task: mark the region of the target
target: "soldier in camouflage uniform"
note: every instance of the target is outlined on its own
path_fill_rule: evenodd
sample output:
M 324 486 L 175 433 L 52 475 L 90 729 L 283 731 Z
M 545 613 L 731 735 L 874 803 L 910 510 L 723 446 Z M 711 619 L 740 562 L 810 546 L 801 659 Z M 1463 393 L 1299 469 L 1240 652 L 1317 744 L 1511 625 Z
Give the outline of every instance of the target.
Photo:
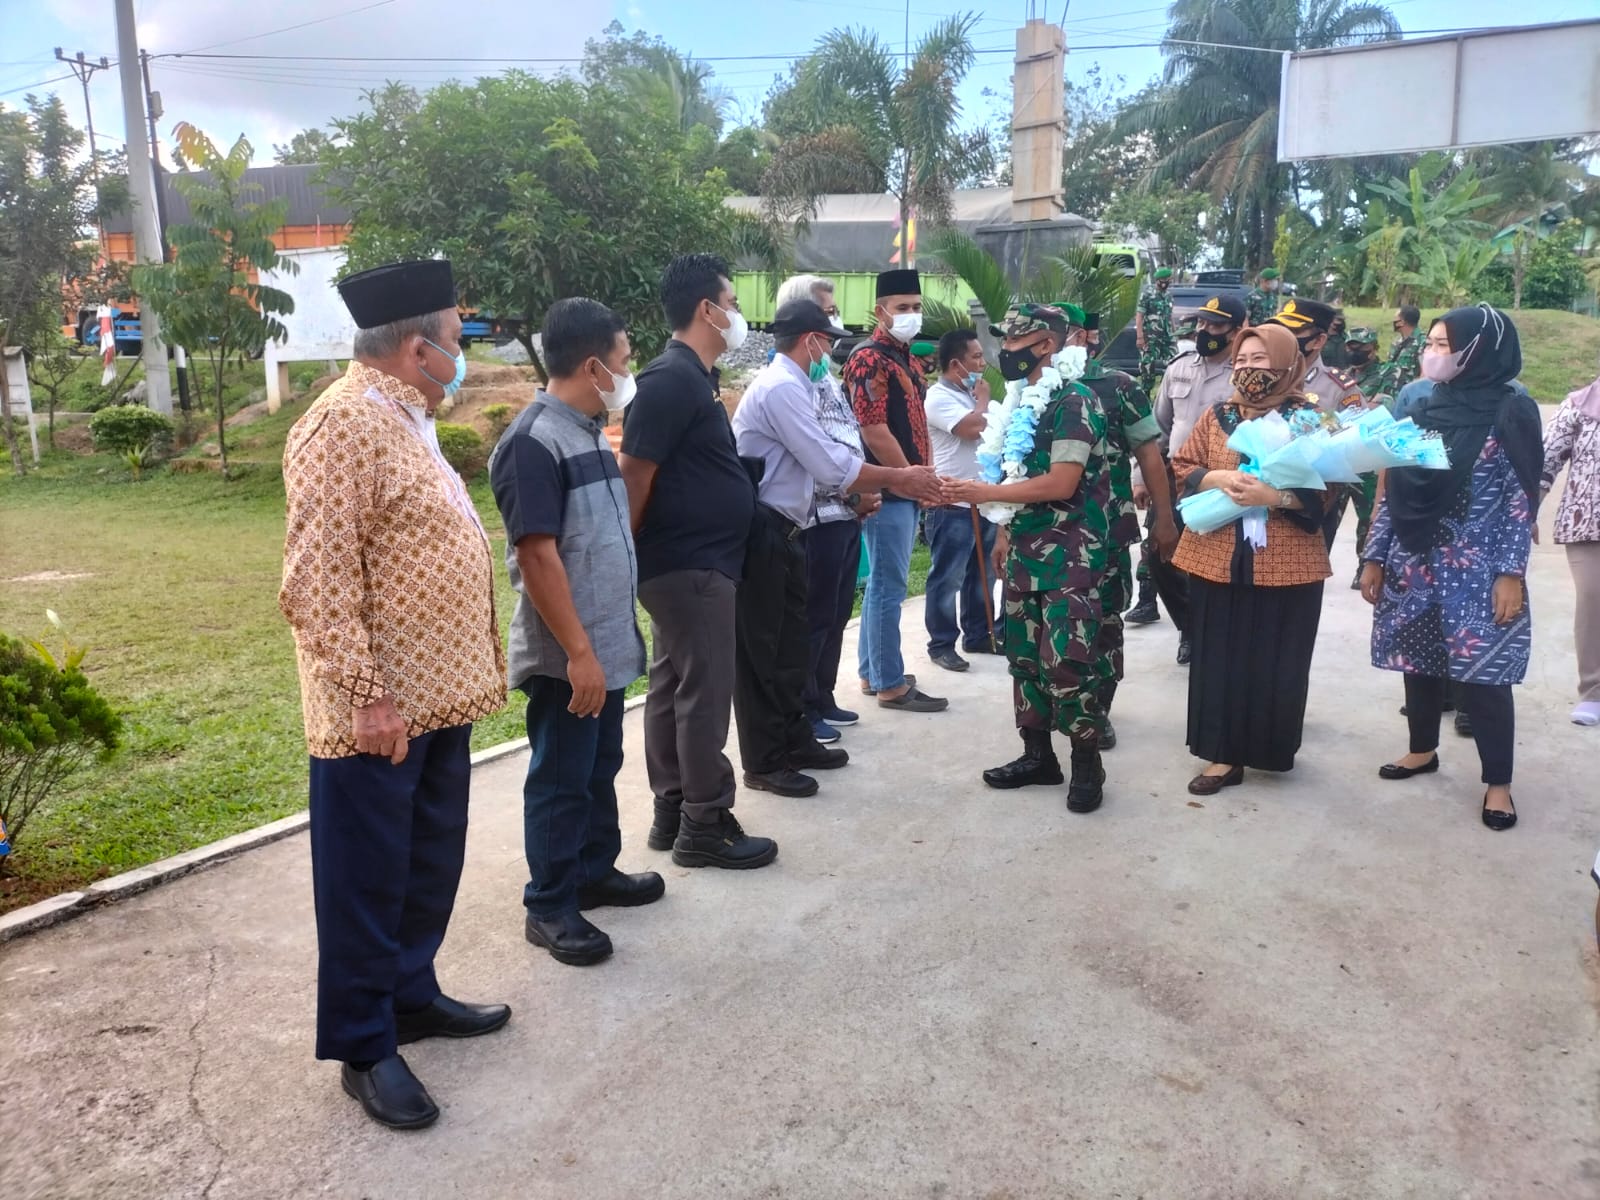
M 947 499 L 958 502 L 1022 504 L 997 542 L 996 555 L 1004 557 L 1004 640 L 1013 680 L 1016 721 L 1024 743 L 1024 755 L 1009 764 L 983 772 L 985 782 L 1000 789 L 1062 782 L 1063 775 L 1050 741 L 1053 730 L 1066 734 L 1073 744 L 1067 808 L 1089 813 L 1101 804 L 1104 775 L 1099 749 L 1102 720 L 1100 694 L 1114 672 L 1100 648 L 1101 592 L 1110 550 L 1110 474 L 1107 462 L 1106 417 L 1092 390 L 1073 381 L 1059 387 L 1038 419 L 1033 446 L 1024 459 L 1026 479 L 1005 485 L 945 480 Z M 1003 342 L 998 364 L 1004 377 L 1034 382 L 1066 341 L 1070 321 L 1059 307 L 1025 303 L 1012 309 L 992 333 Z
M 1327 341 L 1322 349 L 1321 358 L 1327 366 L 1343 370 L 1349 363 L 1347 347 L 1348 336 L 1346 319 L 1342 311 L 1336 310 L 1332 322 Z
M 1389 404 L 1393 399 L 1381 390 L 1386 367 L 1377 361 L 1377 332 L 1364 326 L 1350 329 L 1347 336 L 1346 349 L 1350 370 L 1369 405 Z M 1353 497 L 1358 519 L 1356 534 L 1358 557 L 1355 575 L 1351 585 L 1352 590 L 1359 590 L 1361 569 L 1360 553 L 1363 549 L 1374 511 L 1379 476 L 1374 472 L 1362 476 L 1361 491 Z
M 1248 324 L 1252 326 L 1260 325 L 1272 317 L 1277 312 L 1277 297 L 1276 292 L 1279 285 L 1279 273 L 1275 268 L 1267 267 L 1260 272 L 1256 286 L 1249 292 L 1245 301 Z
M 1411 304 L 1398 308 L 1393 322 L 1394 338 L 1387 361 L 1383 365 L 1382 385 L 1381 390 L 1392 397 L 1398 395 L 1402 388 L 1420 376 L 1420 357 L 1423 339 L 1418 327 L 1421 320 L 1420 310 Z
M 1160 553 L 1169 558 L 1179 539 L 1166 472 L 1159 445 L 1160 429 L 1152 413 L 1149 397 L 1132 376 L 1105 368 L 1092 356 L 1080 381 L 1095 394 L 1106 417 L 1107 464 L 1111 479 L 1110 546 L 1107 571 L 1101 587 L 1102 615 L 1099 651 L 1109 660 L 1112 674 L 1099 695 L 1104 716 L 1099 749 L 1108 750 L 1116 745 L 1116 733 L 1109 716 L 1118 684 L 1124 675 L 1124 612 L 1132 602 L 1133 578 L 1131 548 L 1142 540 L 1138 511 L 1133 502 L 1131 461 L 1136 458 L 1149 486 L 1154 514 L 1153 534 Z M 1098 318 L 1069 303 L 1061 305 L 1071 321 L 1067 345 L 1086 345 L 1087 330 Z
M 1172 303 L 1168 294 L 1172 271 L 1164 267 L 1156 270 L 1154 288 L 1140 298 L 1136 316 L 1136 341 L 1140 354 L 1140 371 L 1142 384 L 1147 393 L 1177 352 L 1172 326 Z

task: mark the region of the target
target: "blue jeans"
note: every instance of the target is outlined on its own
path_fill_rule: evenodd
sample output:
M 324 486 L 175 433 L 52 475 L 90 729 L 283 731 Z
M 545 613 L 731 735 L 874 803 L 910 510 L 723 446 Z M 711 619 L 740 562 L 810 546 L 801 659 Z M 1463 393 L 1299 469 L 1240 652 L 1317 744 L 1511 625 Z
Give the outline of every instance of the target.
M 992 589 L 995 578 L 990 561 L 998 527 L 979 516 L 983 549 L 981 569 L 975 554 L 971 510 L 959 507 L 941 507 L 927 512 L 923 527 L 931 552 L 931 565 L 926 585 L 925 622 L 929 638 L 928 649 L 931 656 L 954 649 L 958 636 L 965 648 L 987 643 L 990 637 L 984 591 L 990 589 L 989 609 L 993 607 Z M 957 610 L 958 592 L 960 600 L 959 626 Z
M 859 631 L 858 663 L 861 675 L 876 691 L 893 690 L 904 684 L 904 669 L 900 641 L 900 614 L 906 595 L 910 560 L 916 535 L 918 507 L 916 501 L 886 496 L 879 511 L 863 522 L 863 533 L 871 563 Z
M 532 754 L 524 787 L 525 851 L 531 876 L 524 893 L 524 905 L 535 918 L 549 919 L 578 911 L 578 886 L 603 880 L 613 868 L 622 845 L 614 780 L 623 763 L 623 689 L 608 691 L 599 717 L 577 717 L 567 710 L 573 693 L 567 681 L 535 674 L 520 686 L 528 698 L 526 725 Z

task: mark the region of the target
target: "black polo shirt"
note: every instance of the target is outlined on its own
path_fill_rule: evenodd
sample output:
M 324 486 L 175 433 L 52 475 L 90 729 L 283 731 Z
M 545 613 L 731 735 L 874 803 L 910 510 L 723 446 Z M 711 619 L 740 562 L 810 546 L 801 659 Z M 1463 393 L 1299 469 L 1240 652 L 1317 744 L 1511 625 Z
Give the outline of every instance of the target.
M 717 379 L 690 346 L 676 339 L 638 375 L 636 395 L 624 418 L 622 453 L 656 464 L 658 469 L 640 527 L 635 536 L 640 581 L 677 570 L 711 568 L 739 582 L 756 501 L 755 487 L 738 454 L 730 420 L 718 397 Z

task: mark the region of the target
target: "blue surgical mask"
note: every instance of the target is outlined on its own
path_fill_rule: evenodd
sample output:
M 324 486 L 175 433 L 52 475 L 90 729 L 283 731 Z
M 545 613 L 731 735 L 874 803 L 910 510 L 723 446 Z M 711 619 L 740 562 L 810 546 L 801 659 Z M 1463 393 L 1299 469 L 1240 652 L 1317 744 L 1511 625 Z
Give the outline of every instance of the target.
M 461 388 L 467 372 L 467 361 L 463 351 L 458 351 L 453 357 L 455 367 L 453 378 L 448 382 L 441 381 L 422 367 L 423 374 L 431 381 L 442 387 L 446 398 L 453 397 Z M 424 338 L 427 344 L 447 357 L 451 357 L 448 351 L 430 339 Z
M 969 372 L 966 383 L 967 390 L 974 391 L 979 382 L 983 377 L 981 372 Z

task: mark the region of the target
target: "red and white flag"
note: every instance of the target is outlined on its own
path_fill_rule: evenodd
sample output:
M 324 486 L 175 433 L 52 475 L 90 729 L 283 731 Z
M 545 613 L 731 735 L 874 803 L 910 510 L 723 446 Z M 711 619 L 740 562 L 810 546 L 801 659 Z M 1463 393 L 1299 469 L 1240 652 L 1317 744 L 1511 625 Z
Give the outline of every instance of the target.
M 113 327 L 112 310 L 109 305 L 101 305 L 97 312 L 103 371 L 101 381 L 101 387 L 109 386 L 116 377 L 115 360 L 116 351 Z

